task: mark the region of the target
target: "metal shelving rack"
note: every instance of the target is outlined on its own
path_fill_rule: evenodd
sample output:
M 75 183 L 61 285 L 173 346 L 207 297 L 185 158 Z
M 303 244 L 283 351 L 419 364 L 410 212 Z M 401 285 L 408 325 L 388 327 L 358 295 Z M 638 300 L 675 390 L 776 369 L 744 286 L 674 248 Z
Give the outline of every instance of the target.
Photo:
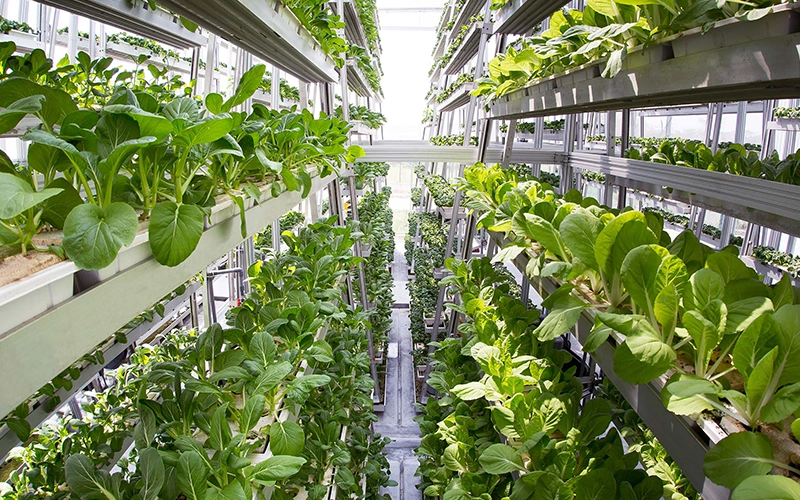
M 238 207 L 223 197 L 213 209 L 198 247 L 188 259 L 176 267 L 162 267 L 151 257 L 146 227 L 137 236 L 132 245 L 123 249 L 114 264 L 100 271 L 81 271 L 70 261 L 57 264 L 0 289 L 0 358 L 4 364 L 0 371 L 5 386 L 0 401 L 0 414 L 7 414 L 81 357 L 109 339 L 134 317 L 226 254 L 243 270 L 253 259 L 252 236 L 301 202 L 303 197 L 297 192 L 285 192 L 274 198 L 265 187 L 259 200 L 247 200 L 245 214 L 249 234 L 243 245 Z M 217 35 L 275 66 L 274 76 L 278 77 L 278 68 L 298 77 L 301 81 L 323 84 L 323 110 L 331 114 L 334 91 L 331 84 L 339 81 L 339 72 L 330 58 L 291 12 L 277 0 L 221 2 L 170 0 L 158 2 L 196 22 L 213 33 L 208 38 L 189 32 L 178 23 L 176 15 L 130 7 L 126 0 L 71 0 L 66 2 L 46 0 L 51 5 L 132 31 L 177 47 L 194 49 L 193 75 L 198 75 L 199 46 L 209 44 L 209 64 L 212 68 Z M 114 357 L 142 335 L 142 331 L 168 327 L 174 311 L 186 303 L 184 295 L 168 302 L 164 317 L 139 326 L 127 334 L 129 342 L 113 344 L 106 353 Z M 339 182 L 334 176 L 323 177 L 313 176 L 311 197 L 326 188 L 331 201 L 331 211 L 344 220 Z M 83 387 L 103 366 L 87 366 L 73 385 L 75 392 Z M 0 450 L 4 453 L 17 442 L 14 435 L 3 426 L 0 430 Z M 29 423 L 36 425 L 48 417 L 42 406 L 35 406 L 29 416 Z M 196 285 L 187 290 L 192 305 L 180 314 L 197 315 Z M 215 308 L 213 290 L 208 288 L 206 310 Z M 343 174 L 352 185 L 354 175 L 351 170 Z M 30 50 L 45 45 L 40 41 L 30 45 Z M 301 101 L 308 98 L 301 84 Z M 353 219 L 357 221 L 357 210 L 353 207 Z M 247 63 L 249 56 L 245 55 L 240 62 Z M 72 394 L 59 394 L 64 400 Z M 361 255 L 357 244 L 354 253 Z M 366 293 L 362 279 L 361 292 Z
M 162 5 L 194 21 L 204 28 L 236 45 L 257 57 L 306 82 L 321 82 L 332 83 L 338 80 L 336 67 L 331 57 L 324 53 L 316 41 L 289 9 L 278 0 L 162 0 Z
M 142 35 L 153 40 L 182 49 L 192 48 L 206 45 L 207 41 L 205 36 L 187 30 L 180 22 L 179 17 L 161 9 L 151 10 L 144 5 L 134 3 L 126 0 L 39 0 L 41 3 L 95 20 L 107 24 Z
M 705 209 L 724 214 L 723 239 L 727 241 L 734 218 L 796 236 L 800 230 L 799 186 L 734 176 L 728 174 L 614 157 L 616 115 L 622 108 L 622 151 L 628 147 L 632 112 L 641 117 L 654 116 L 707 115 L 707 142 L 715 149 L 719 142 L 719 130 L 723 114 L 737 114 L 736 142 L 743 143 L 746 113 L 770 113 L 764 128 L 792 133 L 800 130 L 799 121 L 772 120 L 773 98 L 796 98 L 800 84 L 800 33 L 796 6 L 779 6 L 767 19 L 748 23 L 727 20 L 703 35 L 699 28 L 629 55 L 620 74 L 611 80 L 600 77 L 604 60 L 541 80 L 497 100 L 491 106 L 486 120 L 479 120 L 480 147 L 429 147 L 422 143 L 379 143 L 367 150 L 368 161 L 425 161 L 460 164 L 481 161 L 508 165 L 512 162 L 532 164 L 535 173 L 543 163 L 561 166 L 561 192 L 572 187 L 575 174 L 585 169 L 606 174 L 605 205 L 624 206 L 628 189 L 638 190 L 691 205 L 699 213 L 697 232 L 702 228 Z M 692 484 L 707 499 L 729 499 L 730 491 L 712 483 L 703 474 L 703 460 L 707 450 L 726 435 L 709 422 L 696 423 L 667 411 L 660 399 L 658 384 L 634 386 L 616 377 L 613 365 L 614 340 L 595 351 L 593 358 L 664 445 Z M 527 34 L 568 1 L 513 0 L 496 14 L 492 34 Z M 574 151 L 583 145 L 583 135 L 578 133 L 585 112 L 608 112 L 605 155 Z M 566 115 L 566 125 L 558 152 L 543 149 L 544 116 Z M 454 239 L 462 241 L 462 257 L 468 257 L 475 228 L 469 220 L 463 226 L 451 225 L 445 258 L 452 256 Z M 523 290 L 531 284 L 544 298 L 560 285 L 546 278 L 530 283 L 525 273 L 526 255 L 522 255 L 514 262 L 523 276 Z M 532 143 L 515 142 L 517 119 L 536 118 L 536 133 L 531 135 Z M 504 145 L 489 144 L 492 121 L 511 121 Z M 465 104 L 458 92 L 435 108 L 440 133 L 443 121 L 442 114 Z M 431 334 L 435 337 L 442 321 L 444 294 L 441 288 Z M 594 321 L 583 317 L 574 334 L 581 341 L 585 341 Z M 504 245 L 502 235 L 493 234 L 488 248 Z M 423 189 L 422 210 L 429 206 Z M 458 210 L 460 201 L 457 192 L 453 210 Z

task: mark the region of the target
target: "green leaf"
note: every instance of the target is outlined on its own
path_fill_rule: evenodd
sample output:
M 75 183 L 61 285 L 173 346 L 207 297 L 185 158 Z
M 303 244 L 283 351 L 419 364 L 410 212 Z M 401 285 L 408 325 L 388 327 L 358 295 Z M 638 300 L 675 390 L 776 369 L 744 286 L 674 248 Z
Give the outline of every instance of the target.
M 209 472 L 203 460 L 197 452 L 189 451 L 181 454 L 177 464 L 177 483 L 187 500 L 204 500 L 205 493 L 207 488 L 206 483 L 208 478 Z
M 5 423 L 11 430 L 19 440 L 23 442 L 27 441 L 30 436 L 31 430 L 31 426 L 29 422 L 23 418 L 15 417 L 9 417 L 5 419 Z
M 280 384 L 287 375 L 292 372 L 292 365 L 285 361 L 268 366 L 262 374 L 252 383 L 253 387 L 251 394 L 256 395 L 265 393 Z
M 239 432 L 247 433 L 254 428 L 263 414 L 266 402 L 266 398 L 262 395 L 257 395 L 248 399 L 246 404 L 242 411 L 239 424 Z
M 210 112 L 214 114 L 218 114 L 222 112 L 223 98 L 220 94 L 216 93 L 211 93 L 206 96 L 205 103 L 206 107 Z
M 324 340 L 316 340 L 306 352 L 307 356 L 321 363 L 332 363 L 335 361 L 332 347 Z
M 491 474 L 504 474 L 516 471 L 525 471 L 522 461 L 516 450 L 504 444 L 497 443 L 488 447 L 479 457 L 479 461 L 484 470 Z
M 36 113 L 51 128 L 61 123 L 66 116 L 78 110 L 77 106 L 70 95 L 62 90 L 38 84 L 26 78 L 12 77 L 0 82 L 0 107 L 8 108 L 22 99 L 34 96 L 44 96 L 45 100 L 41 102 L 41 110 Z
M 726 437 L 709 450 L 704 460 L 704 472 L 707 477 L 718 484 L 732 489 L 737 487 L 742 481 L 752 476 L 762 476 L 768 473 L 772 468 L 773 455 L 771 442 L 765 435 L 753 432 L 737 432 Z
M 268 482 L 277 481 L 288 478 L 298 473 L 307 460 L 301 457 L 286 456 L 281 455 L 274 456 L 254 466 L 245 469 L 245 475 L 252 478 L 256 481 L 263 482 Z
M 122 246 L 130 245 L 135 238 L 138 226 L 138 220 L 135 210 L 125 203 L 116 202 L 103 209 L 93 204 L 85 204 L 74 208 L 67 217 L 64 226 L 64 234 L 63 245 L 68 257 L 74 261 L 80 268 L 95 270 L 105 268 L 113 262 Z
M 138 468 L 141 475 L 141 487 L 139 494 L 142 500 L 155 500 L 162 488 L 165 480 L 165 468 L 161 457 L 159 453 L 155 448 L 150 447 L 141 451 L 138 464 Z
M 160 264 L 173 267 L 178 265 L 189 257 L 194 251 L 202 237 L 204 226 L 204 213 L 198 206 L 185 204 L 178 205 L 170 200 L 157 204 L 151 212 L 149 228 L 149 236 L 150 246 L 155 258 Z
M 485 386 L 479 382 L 468 382 L 470 383 L 457 385 L 453 389 L 453 394 L 460 399 L 464 401 L 470 401 L 485 397 L 486 392 Z
M 112 500 L 117 500 L 115 496 L 105 486 L 97 477 L 94 464 L 91 459 L 81 454 L 75 454 L 66 459 L 65 466 L 65 474 L 68 485 L 73 492 L 81 497 L 94 498 Z
M 722 333 L 717 325 L 706 319 L 703 315 L 696 311 L 687 311 L 683 316 L 683 323 L 694 343 L 695 350 L 694 357 L 699 361 L 699 365 L 704 371 L 708 364 L 711 355 L 714 350 L 719 344 L 722 338 Z M 721 301 L 716 301 L 724 307 Z
M 305 433 L 300 425 L 291 421 L 275 422 L 270 427 L 270 443 L 269 445 L 273 455 L 281 455 L 300 456 L 304 450 L 305 444 Z
M 45 98 L 43 95 L 34 95 L 19 99 L 6 108 L 0 111 L 0 134 L 5 134 L 16 127 L 23 118 L 28 114 L 33 114 L 41 110 L 42 104 Z
M 607 468 L 598 468 L 578 477 L 575 488 L 576 497 L 581 500 L 605 500 L 617 498 L 616 486 L 616 482 L 612 472 Z
M 646 320 L 640 319 L 632 324 L 631 330 L 624 343 L 617 348 L 614 354 L 615 370 L 621 378 L 631 383 L 638 384 L 647 383 L 661 376 L 671 368 L 677 357 L 675 352 L 670 345 L 664 343 L 660 336 Z
M 578 428 L 581 432 L 581 438 L 582 442 L 588 445 L 595 438 L 603 434 L 608 428 L 611 422 L 611 409 L 607 401 L 599 398 L 595 398 L 586 402 L 581 412 Z
M 14 175 L 6 173 L 0 173 L 0 219 L 11 219 L 49 199 L 61 193 L 62 189 L 45 189 L 37 193 L 29 183 Z
M 227 404 L 224 404 L 216 409 L 211 419 L 211 431 L 208 438 L 209 442 L 207 446 L 209 445 L 216 450 L 223 450 L 231 440 L 231 431 L 227 419 Z
M 449 470 L 456 472 L 465 472 L 468 470 L 467 461 L 467 451 L 458 443 L 452 443 L 446 447 L 442 456 L 442 464 Z
M 787 418 L 795 412 L 800 406 L 800 382 L 781 387 L 763 407 L 761 411 L 761 420 L 767 423 L 774 423 L 779 422 Z
M 711 301 L 724 299 L 725 283 L 720 275 L 711 269 L 705 268 L 694 273 L 690 278 L 690 286 L 686 288 L 684 299 L 687 308 L 692 309 L 703 310 Z
M 222 106 L 222 111 L 227 113 L 234 107 L 243 103 L 252 96 L 259 87 L 266 71 L 266 65 L 259 64 L 252 67 L 242 75 L 235 91 L 231 98 L 226 101 Z
M 156 142 L 160 141 L 170 134 L 173 130 L 173 126 L 171 122 L 163 116 L 145 111 L 135 106 L 118 104 L 106 106 L 103 110 L 104 113 L 117 114 L 122 114 L 134 119 L 138 124 L 140 133 L 142 137 L 150 136 L 156 138 Z
M 207 489 L 203 500 L 248 500 L 243 488 L 239 482 L 234 480 L 221 490 L 219 490 L 215 487 L 210 487 Z
M 173 137 L 173 145 L 180 147 L 192 147 L 197 145 L 210 143 L 220 139 L 232 131 L 234 124 L 233 119 L 228 115 L 220 115 L 217 117 L 211 118 L 199 123 L 189 126 Z
M 598 235 L 595 245 L 595 256 L 599 267 L 605 273 L 607 279 L 618 273 L 627 254 L 637 246 L 655 244 L 655 236 L 647 225 L 645 216 L 641 212 L 631 211 L 620 215 L 611 221 Z
M 767 500 L 797 500 L 800 496 L 800 485 L 792 479 L 775 475 L 751 476 L 740 483 L 733 491 L 731 496 L 731 500 L 752 500 L 756 499 Z
M 597 262 L 595 250 L 595 244 L 598 237 L 603 228 L 603 223 L 596 217 L 587 211 L 581 210 L 576 210 L 567 216 L 562 222 L 559 228 L 562 238 L 572 254 L 588 267 L 596 271 L 600 270 Z
M 254 334 L 251 340 L 249 348 L 251 358 L 260 363 L 263 367 L 267 367 L 274 359 L 276 352 L 275 344 L 271 333 L 265 331 Z

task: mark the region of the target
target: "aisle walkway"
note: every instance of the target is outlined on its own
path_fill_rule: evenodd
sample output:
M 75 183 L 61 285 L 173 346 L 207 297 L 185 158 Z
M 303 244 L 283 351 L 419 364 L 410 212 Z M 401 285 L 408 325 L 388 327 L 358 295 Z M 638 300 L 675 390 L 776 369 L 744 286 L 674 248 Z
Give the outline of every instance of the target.
M 412 340 L 410 335 L 406 288 L 407 270 L 404 256 L 398 251 L 395 256 L 393 271 L 395 282 L 395 293 L 396 307 L 393 312 L 390 342 L 396 344 L 397 350 L 390 343 L 390 352 L 387 362 L 387 398 L 385 411 L 374 426 L 375 431 L 394 440 L 386 449 L 391 468 L 391 477 L 399 486 L 383 490 L 394 500 L 422 500 L 422 494 L 416 487 L 420 479 L 413 476 L 419 464 L 412 450 L 420 444 L 419 426 L 412 420 L 416 414 L 414 409 L 415 387 L 414 383 L 413 362 L 410 352 L 412 348 Z

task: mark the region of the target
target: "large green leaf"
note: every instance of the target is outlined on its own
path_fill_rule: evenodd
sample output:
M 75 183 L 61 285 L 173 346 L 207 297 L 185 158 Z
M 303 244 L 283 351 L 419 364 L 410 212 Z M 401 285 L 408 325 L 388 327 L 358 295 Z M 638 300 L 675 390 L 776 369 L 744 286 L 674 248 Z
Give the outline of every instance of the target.
M 587 211 L 581 210 L 576 210 L 567 216 L 562 222 L 559 228 L 562 237 L 565 243 L 574 256 L 578 258 L 581 262 L 591 269 L 599 272 L 599 267 L 597 261 L 595 251 L 595 243 L 599 234 L 603 228 L 603 223 L 596 217 Z
M 701 366 L 705 368 L 708 364 L 711 354 L 720 342 L 723 334 L 718 325 L 710 321 L 697 311 L 687 311 L 682 318 L 684 326 L 688 332 L 694 343 L 695 351 L 694 355 L 699 361 Z M 716 302 L 725 308 L 721 301 Z
M 491 474 L 504 474 L 516 471 L 525 471 L 522 461 L 517 451 L 509 446 L 501 443 L 497 443 L 488 447 L 479 457 L 479 461 L 484 470 Z
M 55 196 L 62 192 L 62 189 L 54 188 L 45 189 L 39 192 L 35 191 L 29 183 L 14 175 L 6 173 L 0 173 L 0 219 L 11 219 L 31 208 L 35 207 L 46 200 Z
M 582 500 L 607 500 L 617 498 L 616 489 L 616 482 L 612 472 L 607 468 L 600 468 L 591 471 L 579 477 L 576 483 L 575 491 L 576 497 Z
M 772 447 L 768 437 L 762 434 L 753 432 L 737 432 L 726 437 L 709 450 L 704 460 L 704 472 L 706 476 L 717 484 L 730 488 L 734 488 L 747 478 L 753 476 L 761 476 L 766 474 L 773 468 L 773 456 Z
M 150 447 L 141 451 L 138 464 L 138 468 L 141 475 L 141 488 L 139 492 L 141 500 L 155 500 L 158 496 L 163 486 L 165 479 L 165 468 L 161 457 L 159 453 L 155 448 Z
M 595 256 L 599 267 L 609 277 L 618 273 L 627 254 L 637 246 L 655 244 L 655 236 L 647 225 L 645 216 L 641 212 L 631 211 L 620 215 L 611 221 L 598 235 L 595 246 Z
M 582 409 L 578 427 L 581 432 L 581 438 L 582 442 L 588 445 L 595 438 L 605 433 L 611 422 L 611 409 L 607 401 L 599 398 L 595 398 L 586 402 Z
M 301 457 L 278 455 L 280 456 L 274 456 L 264 461 L 245 470 L 245 474 L 250 477 L 259 482 L 267 482 L 276 481 L 288 478 L 298 473 L 307 460 Z
M 197 452 L 189 451 L 181 454 L 177 464 L 177 483 L 187 500 L 204 500 L 205 493 L 207 488 L 206 483 L 208 478 L 209 472 L 203 460 Z
M 667 372 L 672 366 L 676 359 L 676 354 L 670 345 L 664 343 L 660 336 L 646 320 L 639 320 L 633 323 L 630 333 L 627 337 L 625 342 L 616 349 L 614 354 L 615 372 L 623 379 L 631 383 L 638 384 L 648 383 Z
M 800 485 L 795 481 L 789 478 L 775 475 L 760 475 L 750 477 L 741 482 L 733 491 L 731 496 L 731 500 L 795 500 L 800 499 Z
M 284 421 L 272 424 L 269 431 L 270 437 L 270 443 L 269 445 L 273 455 L 281 455 L 300 456 L 304 450 L 305 444 L 305 433 L 300 425 L 291 421 Z
M 227 112 L 234 107 L 243 103 L 252 96 L 259 87 L 266 71 L 266 66 L 262 64 L 258 64 L 253 66 L 241 76 L 239 83 L 234 93 L 222 106 L 222 111 Z
M 156 260 L 163 265 L 173 267 L 178 265 L 192 254 L 197 246 L 202 236 L 204 227 L 204 214 L 201 208 L 194 205 L 183 204 L 179 206 L 175 202 L 166 201 L 157 204 L 151 212 L 149 228 L 149 236 L 150 246 Z
M 210 426 L 211 430 L 207 445 L 216 450 L 223 450 L 231 440 L 231 430 L 227 420 L 227 404 L 224 404 L 216 409 L 211 419 Z
M 15 128 L 26 115 L 35 113 L 41 110 L 44 95 L 34 95 L 20 99 L 1 111 L 0 112 L 0 134 L 4 134 Z
M 65 466 L 65 474 L 67 482 L 71 490 L 82 498 L 90 498 L 112 500 L 117 500 L 114 495 L 101 480 L 97 477 L 94 464 L 91 459 L 81 454 L 75 454 L 66 459 Z
M 64 234 L 63 245 L 68 257 L 74 261 L 80 268 L 96 270 L 104 268 L 113 262 L 122 246 L 130 245 L 135 238 L 138 226 L 138 220 L 135 210 L 130 206 L 124 203 L 116 202 L 103 209 L 95 205 L 86 204 L 75 207 L 67 216 L 64 226 Z
M 48 126 L 52 127 L 61 123 L 64 117 L 78 110 L 77 106 L 70 95 L 59 89 L 40 85 L 25 78 L 13 77 L 0 82 L 0 107 L 7 108 L 22 99 L 34 96 L 45 96 L 45 100 L 41 102 L 41 109 L 37 113 Z
M 262 395 L 256 395 L 248 399 L 246 404 L 242 411 L 239 423 L 239 432 L 247 434 L 246 433 L 253 429 L 263 414 L 266 402 L 266 398 Z
M 171 122 L 163 116 L 145 111 L 135 106 L 118 104 L 104 107 L 104 113 L 119 114 L 124 114 L 134 119 L 139 126 L 141 136 L 151 136 L 156 138 L 156 141 L 160 141 L 173 131 L 173 126 Z
M 207 488 L 204 500 L 248 500 L 247 496 L 242 486 L 239 482 L 234 480 L 219 491 L 216 486 Z
M 462 444 L 458 443 L 452 443 L 446 447 L 442 456 L 442 464 L 449 470 L 456 472 L 465 472 L 468 470 L 467 457 L 467 452 Z
M 218 117 L 210 118 L 190 126 L 183 130 L 173 138 L 173 145 L 180 147 L 190 147 L 213 142 L 221 138 L 230 133 L 234 126 L 234 120 L 228 115 L 219 115 Z
M 251 383 L 252 387 L 251 393 L 254 395 L 263 394 L 272 389 L 282 382 L 287 375 L 292 372 L 292 365 L 285 361 L 268 366 L 264 371 L 255 381 Z

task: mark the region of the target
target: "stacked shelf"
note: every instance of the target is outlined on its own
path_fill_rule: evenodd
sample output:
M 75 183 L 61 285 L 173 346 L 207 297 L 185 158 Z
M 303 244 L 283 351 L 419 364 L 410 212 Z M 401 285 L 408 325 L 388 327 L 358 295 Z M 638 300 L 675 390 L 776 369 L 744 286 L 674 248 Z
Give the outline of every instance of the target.
M 800 60 L 797 56 L 800 38 L 795 20 L 798 14 L 794 9 L 776 8 L 777 12 L 759 21 L 748 22 L 733 20 L 722 21 L 712 30 L 704 34 L 698 29 L 688 31 L 664 43 L 631 53 L 623 63 L 623 69 L 616 77 L 609 79 L 600 76 L 606 61 L 595 62 L 533 83 L 526 87 L 499 98 L 491 105 L 490 118 L 507 119 L 655 106 L 680 105 L 702 102 L 716 102 L 787 98 L 796 96 L 800 78 Z
M 470 28 L 466 35 L 448 63 L 444 66 L 443 71 L 445 75 L 455 75 L 460 73 L 462 68 L 472 59 L 477 55 L 480 45 L 480 40 L 482 32 L 488 25 L 481 21 L 473 24 Z
M 613 176 L 615 184 L 651 193 L 663 197 L 707 209 L 794 235 L 800 235 L 800 186 L 693 168 L 587 153 L 572 153 L 569 157 L 569 164 L 578 170 L 589 170 Z
M 476 89 L 476 84 L 473 82 L 466 82 L 457 89 L 446 99 L 440 103 L 439 111 L 444 112 L 453 111 L 460 108 L 469 103 L 471 96 L 471 92 Z
M 165 0 L 160 3 L 165 7 L 175 11 L 243 49 L 306 82 L 336 82 L 339 74 L 332 59 L 324 53 L 318 43 L 288 8 L 278 0 Z
M 65 262 L 39 272 L 13 285 L 14 295 L 5 297 L 3 312 L 22 308 L 28 317 L 18 316 L 13 327 L 7 323 L 0 337 L 0 375 L 7 385 L 0 398 L 0 414 L 5 415 L 63 370 L 126 324 L 129 320 L 199 272 L 211 262 L 242 242 L 238 209 L 233 202 L 226 200 L 215 207 L 207 222 L 207 227 L 197 248 L 187 260 L 175 267 L 164 267 L 152 259 L 146 229 L 139 232 L 132 245 L 122 250 L 114 264 L 98 272 L 77 272 L 73 263 Z M 299 192 L 286 192 L 275 198 L 264 191 L 257 204 L 251 199 L 245 214 L 250 236 L 299 204 L 302 199 Z M 60 282 L 72 283 L 73 275 L 84 281 L 94 282 L 93 286 L 73 296 L 61 297 L 60 301 L 45 304 L 47 310 L 37 311 L 37 304 L 42 303 L 42 297 L 35 295 L 43 288 L 33 286 L 39 282 L 51 283 Z M 316 176 L 313 183 L 312 194 L 322 189 L 332 180 L 332 176 L 324 179 Z M 39 363 L 40 359 L 48 359 L 46 366 Z M 105 311 L 101 316 L 96 311 Z
M 479 15 L 486 5 L 486 0 L 466 0 L 456 15 L 452 30 L 449 39 L 449 43 L 452 43 L 457 35 L 460 28 L 469 24 L 470 19 L 474 16 Z
M 182 49 L 186 49 L 206 45 L 207 41 L 205 36 L 188 30 L 182 25 L 178 17 L 160 8 L 151 11 L 145 3 L 137 3 L 124 0 L 42 0 L 41 3 L 80 15 L 126 30 L 140 34 L 150 39 Z
M 368 47 L 368 43 L 358 11 L 353 0 L 344 0 L 343 5 L 344 15 L 340 16 L 345 24 L 345 35 L 348 41 L 354 44 L 364 48 Z M 337 1 L 331 1 L 329 4 L 334 14 L 339 15 Z
M 361 97 L 369 97 L 373 94 L 368 81 L 362 70 L 358 66 L 355 60 L 349 59 L 346 64 L 347 66 L 347 79 L 348 87 Z
M 494 33 L 507 34 L 525 34 L 532 30 L 541 22 L 549 17 L 552 13 L 561 8 L 568 3 L 568 0 L 510 0 L 510 2 L 495 15 Z
M 657 382 L 641 385 L 630 384 L 619 378 L 614 371 L 614 351 L 617 343 L 611 338 L 592 354 L 593 358 L 635 411 L 655 434 L 696 489 L 706 500 L 727 499 L 730 495 L 730 491 L 711 482 L 703 473 L 703 460 L 708 449 L 725 436 L 715 431 L 714 426 L 708 424 L 700 426 L 689 418 L 676 415 L 665 408 L 660 396 L 662 383 Z M 586 341 L 590 332 L 594 327 L 594 319 L 589 313 L 584 313 L 575 328 L 574 336 L 582 343 Z M 554 280 L 549 278 L 537 279 L 531 278 L 531 284 L 542 298 L 546 298 L 561 286 Z M 526 275 L 526 269 L 530 258 L 524 251 L 513 262 L 522 275 Z M 503 234 L 491 232 L 490 236 L 501 249 L 506 243 Z

